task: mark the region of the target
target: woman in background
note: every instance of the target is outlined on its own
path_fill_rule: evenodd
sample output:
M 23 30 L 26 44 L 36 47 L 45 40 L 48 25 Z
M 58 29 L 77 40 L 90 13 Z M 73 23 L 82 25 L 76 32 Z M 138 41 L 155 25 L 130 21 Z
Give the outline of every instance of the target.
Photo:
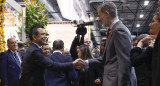
M 142 42 L 137 44 L 139 45 L 140 44 L 144 45 L 143 44 L 150 41 L 151 39 L 152 41 L 149 46 L 144 53 L 143 51 L 142 53 L 142 49 L 138 47 L 135 48 L 131 50 L 131 56 L 132 66 L 137 66 L 142 63 L 146 60 L 147 60 L 151 61 L 148 63 L 152 62 L 151 70 L 152 72 L 152 85 L 149 86 L 160 86 L 160 80 L 159 82 L 160 78 L 160 18 L 158 12 L 152 19 L 151 23 L 149 25 L 150 29 L 149 33 L 155 35 L 153 36 L 148 36 L 143 39 L 139 42 Z M 155 38 L 155 42 L 154 40 Z
M 78 82 L 79 86 L 101 86 L 102 77 L 103 75 L 102 76 L 103 72 L 103 69 L 102 71 L 103 67 L 101 69 L 98 65 L 97 67 L 91 67 L 88 69 L 83 69 L 78 71 L 78 75 L 79 79 L 78 77 L 79 81 Z M 78 47 L 77 50 L 78 54 L 78 58 L 80 58 L 84 60 L 89 59 L 93 59 L 93 57 L 89 48 L 87 45 L 82 45 Z

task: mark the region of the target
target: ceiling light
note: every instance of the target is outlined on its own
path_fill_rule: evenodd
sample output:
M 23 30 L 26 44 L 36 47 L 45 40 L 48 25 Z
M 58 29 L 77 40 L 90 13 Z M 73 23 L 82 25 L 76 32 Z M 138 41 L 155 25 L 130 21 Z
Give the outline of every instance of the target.
M 148 5 L 149 3 L 149 1 L 144 1 L 144 5 Z
M 142 14 L 140 14 L 140 18 L 143 18 L 145 16 Z
M 140 27 L 140 24 L 137 24 L 136 27 Z

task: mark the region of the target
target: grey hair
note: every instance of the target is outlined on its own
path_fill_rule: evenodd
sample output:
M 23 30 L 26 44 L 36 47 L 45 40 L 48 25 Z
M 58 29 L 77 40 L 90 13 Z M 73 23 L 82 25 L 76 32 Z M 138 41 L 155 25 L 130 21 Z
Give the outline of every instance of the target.
M 109 12 L 109 13 L 112 18 L 117 17 L 118 13 L 117 14 L 117 9 L 116 5 L 112 2 L 107 2 L 109 1 L 106 2 L 98 7 L 98 9 L 100 9 L 102 13 L 106 13 L 106 11 Z

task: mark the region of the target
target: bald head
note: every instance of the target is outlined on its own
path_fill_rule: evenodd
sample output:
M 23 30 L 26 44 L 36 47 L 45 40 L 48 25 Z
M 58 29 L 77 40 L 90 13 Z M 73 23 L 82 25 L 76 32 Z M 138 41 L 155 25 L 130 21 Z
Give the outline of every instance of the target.
M 16 39 L 12 37 L 13 38 L 9 38 L 7 41 L 7 45 L 9 50 L 16 51 L 18 48 Z

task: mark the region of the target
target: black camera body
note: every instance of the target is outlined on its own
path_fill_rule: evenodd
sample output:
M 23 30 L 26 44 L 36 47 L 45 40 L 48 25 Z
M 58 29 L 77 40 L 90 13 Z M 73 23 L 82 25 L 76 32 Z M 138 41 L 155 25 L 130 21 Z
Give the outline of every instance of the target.
M 87 28 L 82 24 L 78 25 L 77 26 L 76 34 L 79 35 L 85 35 L 87 32 Z

